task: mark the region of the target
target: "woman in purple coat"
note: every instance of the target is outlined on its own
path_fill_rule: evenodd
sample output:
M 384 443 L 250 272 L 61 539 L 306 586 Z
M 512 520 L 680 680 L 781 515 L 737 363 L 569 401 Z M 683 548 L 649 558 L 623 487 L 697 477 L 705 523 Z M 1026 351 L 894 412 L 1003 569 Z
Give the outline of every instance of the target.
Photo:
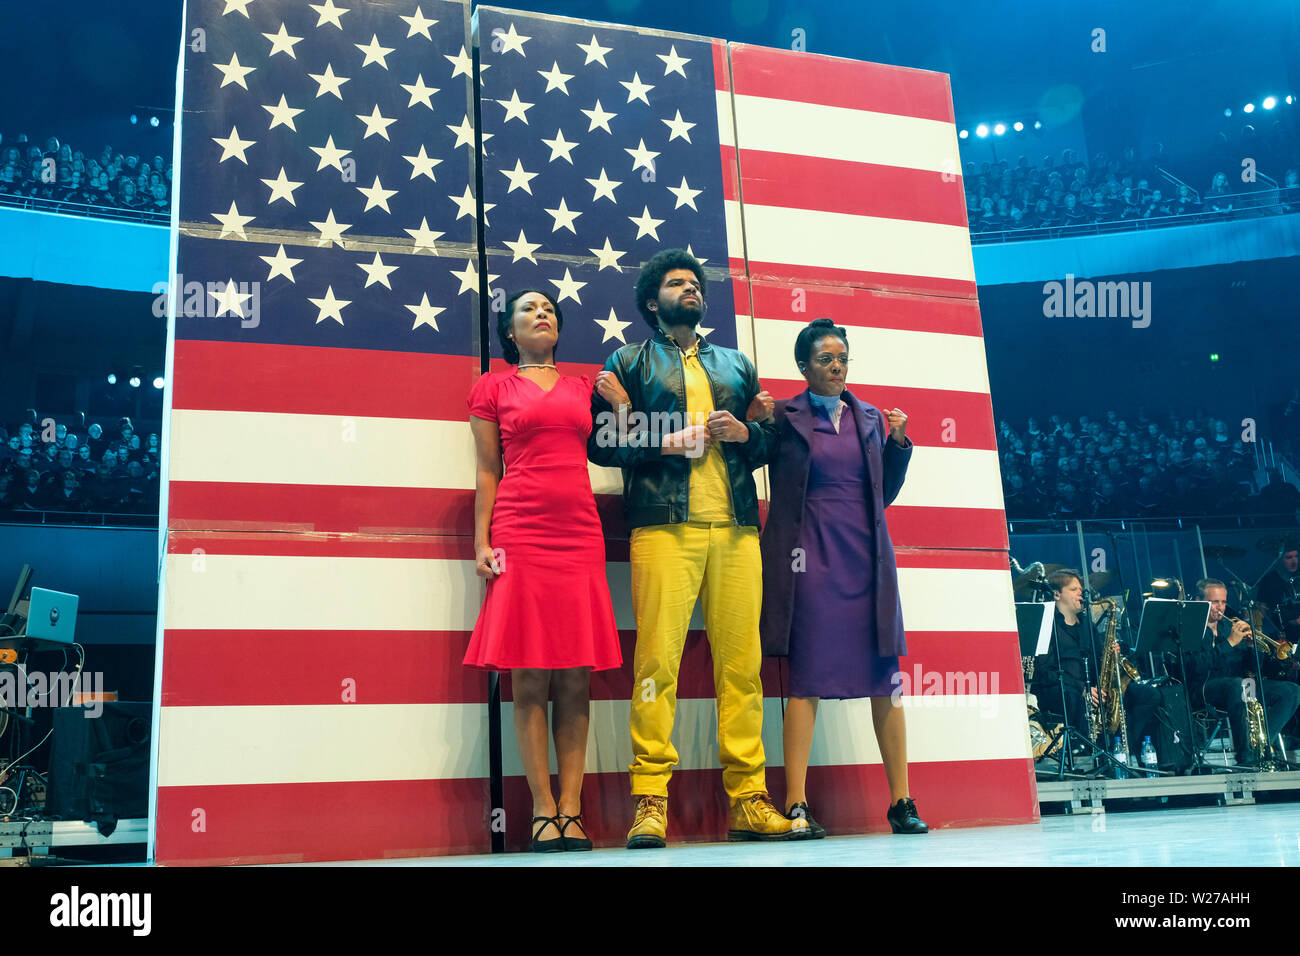
M 899 656 L 906 653 L 895 557 L 883 511 L 901 490 L 913 447 L 905 435 L 907 416 L 897 408 L 883 412 L 844 389 L 849 357 L 846 330 L 823 317 L 802 329 L 795 342 L 795 360 L 809 387 L 796 397 L 774 404 L 779 447 L 770 460 L 771 497 L 769 515 L 761 539 L 763 566 L 763 606 L 760 626 L 764 655 L 788 657 L 790 681 L 784 726 L 784 755 L 787 816 L 804 816 L 816 836 L 825 836 L 808 811 L 805 783 L 819 699 L 871 698 L 873 723 L 891 793 L 887 818 L 894 833 L 927 833 L 908 790 L 905 717 L 891 696 L 898 685 Z

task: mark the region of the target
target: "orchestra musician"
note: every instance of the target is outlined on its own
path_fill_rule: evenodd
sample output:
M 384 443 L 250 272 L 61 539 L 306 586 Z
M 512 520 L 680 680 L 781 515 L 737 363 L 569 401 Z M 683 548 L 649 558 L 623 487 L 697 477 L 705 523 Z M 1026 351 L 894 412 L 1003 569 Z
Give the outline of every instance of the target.
M 1300 543 L 1291 538 L 1283 544 L 1283 552 L 1275 565 L 1257 585 L 1256 598 L 1279 613 L 1279 622 L 1284 629 L 1286 639 L 1293 644 L 1300 644 Z
M 1060 569 L 1048 578 L 1056 604 L 1054 611 L 1053 642 L 1047 653 L 1036 658 L 1031 690 L 1042 709 L 1064 717 L 1070 726 L 1090 740 L 1092 733 L 1084 696 L 1085 690 L 1095 708 L 1102 704 L 1095 681 L 1098 660 L 1090 619 L 1083 611 L 1083 588 L 1079 573 L 1070 569 Z M 1129 683 L 1124 698 L 1130 748 L 1153 730 L 1160 697 L 1158 690 L 1143 682 L 1134 680 Z M 1135 755 L 1130 754 L 1131 766 Z
M 1183 681 L 1194 706 L 1201 694 L 1206 702 L 1227 713 L 1236 749 L 1236 760 L 1239 765 L 1250 766 L 1268 758 L 1276 747 L 1276 731 L 1288 723 L 1300 707 L 1300 686 L 1290 681 L 1277 679 L 1285 667 L 1260 649 L 1260 669 L 1264 671 L 1263 680 L 1256 672 L 1256 658 L 1251 625 L 1244 620 L 1230 621 L 1226 614 L 1227 587 L 1219 579 L 1207 578 L 1197 582 L 1198 599 L 1210 602 L 1207 627 L 1201 644 L 1184 653 L 1188 671 Z M 1257 753 L 1250 749 L 1245 700 L 1249 697 L 1263 698 L 1270 727 L 1270 754 Z M 1176 677 L 1179 673 L 1177 658 L 1166 654 L 1166 666 Z

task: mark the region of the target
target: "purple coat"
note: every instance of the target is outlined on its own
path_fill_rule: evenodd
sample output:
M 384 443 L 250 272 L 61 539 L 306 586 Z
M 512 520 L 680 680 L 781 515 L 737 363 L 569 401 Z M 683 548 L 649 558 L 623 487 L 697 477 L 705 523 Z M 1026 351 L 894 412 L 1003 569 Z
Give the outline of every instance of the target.
M 777 446 L 770 459 L 770 507 L 761 539 L 763 575 L 763 599 L 760 629 L 763 653 L 768 656 L 788 656 L 796 573 L 791 566 L 804 512 L 804 495 L 810 471 L 814 413 L 807 390 L 790 399 L 776 402 Z M 871 483 L 863 489 L 868 501 L 868 514 L 874 518 L 875 576 L 874 593 L 878 653 L 882 656 L 901 656 L 907 653 L 898 588 L 895 553 L 884 517 L 885 507 L 895 499 L 903 484 L 913 448 L 910 438 L 904 447 L 888 439 L 887 421 L 877 408 L 858 399 L 846 389 L 840 398 L 848 404 L 845 414 L 855 415 L 859 435 L 865 436 L 863 451 Z

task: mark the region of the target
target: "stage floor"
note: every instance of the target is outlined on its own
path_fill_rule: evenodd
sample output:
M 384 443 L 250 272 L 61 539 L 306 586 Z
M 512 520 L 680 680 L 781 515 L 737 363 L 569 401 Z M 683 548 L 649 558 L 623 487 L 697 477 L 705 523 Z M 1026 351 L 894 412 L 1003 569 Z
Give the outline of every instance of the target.
M 1049 816 L 1033 825 L 938 830 L 922 836 L 875 835 L 783 844 L 736 843 L 672 845 L 663 850 L 606 849 L 580 853 L 510 854 L 366 861 L 346 865 L 421 866 L 822 866 L 1300 866 L 1300 813 L 1294 803 L 1247 806 L 1169 809 L 1157 811 Z

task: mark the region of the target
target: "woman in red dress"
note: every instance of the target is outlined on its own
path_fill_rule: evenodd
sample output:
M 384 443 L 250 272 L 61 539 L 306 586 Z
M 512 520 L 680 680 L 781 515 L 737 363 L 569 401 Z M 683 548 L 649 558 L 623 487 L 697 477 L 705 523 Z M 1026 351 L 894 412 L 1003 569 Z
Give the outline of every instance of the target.
M 463 662 L 469 667 L 511 671 L 516 735 L 533 801 L 532 849 L 539 852 L 592 849 L 581 821 L 581 791 L 588 735 L 590 671 L 619 668 L 622 660 L 606 576 L 604 539 L 588 475 L 586 447 L 591 428 L 591 379 L 560 375 L 553 358 L 563 320 L 560 308 L 544 293 L 528 290 L 512 294 L 499 316 L 498 331 L 506 359 L 517 368 L 480 377 L 467 400 L 477 453 L 475 520 L 476 572 L 487 581 L 487 593 Z M 553 731 L 561 786 L 558 802 L 552 794 L 548 757 L 547 696 L 554 696 Z

